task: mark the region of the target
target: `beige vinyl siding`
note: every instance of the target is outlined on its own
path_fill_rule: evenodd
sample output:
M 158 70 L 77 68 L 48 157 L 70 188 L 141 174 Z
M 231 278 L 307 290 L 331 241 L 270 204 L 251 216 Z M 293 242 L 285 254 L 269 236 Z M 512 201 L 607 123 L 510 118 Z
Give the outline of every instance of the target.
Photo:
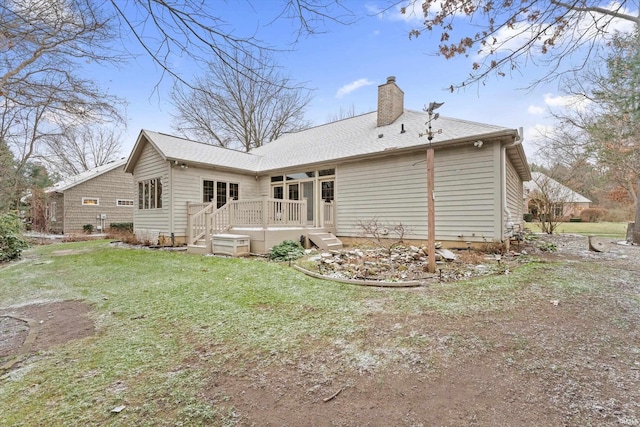
M 375 219 L 384 226 L 394 226 L 401 223 L 407 230 L 406 238 L 425 238 L 427 233 L 426 214 L 427 210 L 426 189 L 426 155 L 424 151 L 413 155 L 393 156 L 350 163 L 340 164 L 336 169 L 336 186 L 337 234 L 343 236 L 360 237 L 363 229 L 358 225 Z
M 495 173 L 496 165 L 499 172 L 499 145 L 487 143 L 479 149 L 470 144 L 435 151 L 435 186 L 436 240 L 474 242 L 493 241 L 496 234 L 496 214 L 498 214 L 500 197 L 499 173 Z
M 135 168 L 134 177 L 135 192 L 134 203 L 134 227 L 136 232 L 145 230 L 149 233 L 159 233 L 167 235 L 170 233 L 170 196 L 171 192 L 170 171 L 169 162 L 164 160 L 151 144 L 147 143 L 144 147 Z M 138 182 L 155 178 L 162 178 L 162 208 L 158 209 L 138 209 Z
M 510 220 L 505 213 L 504 217 L 505 237 L 506 235 L 506 230 L 507 222 L 511 221 L 514 225 L 523 224 L 523 183 L 517 172 L 509 159 L 506 159 L 507 195 L 507 207 L 511 215 Z
M 174 212 L 174 233 L 178 236 L 186 236 L 187 216 L 187 203 L 202 203 L 202 186 L 203 180 L 208 180 L 239 184 L 239 199 L 250 199 L 258 197 L 257 191 L 258 185 L 254 175 L 245 175 L 222 171 L 190 167 L 186 169 L 182 169 L 179 167 L 174 167 L 172 172 L 173 174 L 173 186 L 174 192 L 173 196 Z
M 337 169 L 336 183 L 337 219 L 337 235 L 356 237 L 360 235 L 359 221 L 367 221 L 376 217 L 380 222 L 393 226 L 402 223 L 407 229 L 406 238 L 427 239 L 426 151 L 421 151 L 413 155 L 395 156 L 340 165 Z M 482 150 L 471 145 L 435 151 L 435 186 L 436 240 L 472 242 L 493 241 L 496 231 L 495 223 L 496 207 L 500 199 L 498 174 L 493 173 L 499 152 L 494 145 L 486 144 Z

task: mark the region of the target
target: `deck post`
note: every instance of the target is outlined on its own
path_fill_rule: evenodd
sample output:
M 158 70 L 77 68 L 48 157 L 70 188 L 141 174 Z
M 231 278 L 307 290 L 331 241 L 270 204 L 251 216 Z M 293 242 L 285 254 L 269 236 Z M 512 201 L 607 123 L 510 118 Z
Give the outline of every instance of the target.
M 262 216 L 263 228 L 267 229 L 269 218 L 268 200 L 265 196 L 263 199 Z
M 212 251 L 211 240 L 212 240 L 211 231 L 212 231 L 210 227 L 212 213 L 208 212 L 206 212 L 204 216 L 205 221 L 204 222 L 205 233 L 204 236 L 205 241 L 205 245 L 207 252 Z
M 191 245 L 191 244 L 195 243 L 193 241 L 193 216 L 190 210 L 190 202 L 187 202 L 187 244 Z

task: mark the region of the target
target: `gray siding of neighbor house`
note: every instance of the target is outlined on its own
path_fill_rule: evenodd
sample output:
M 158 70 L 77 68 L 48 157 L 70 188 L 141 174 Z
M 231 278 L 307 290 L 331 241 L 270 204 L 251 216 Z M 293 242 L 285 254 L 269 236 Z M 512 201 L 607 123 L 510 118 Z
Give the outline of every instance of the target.
M 187 205 L 189 202 L 196 203 L 203 203 L 203 197 L 202 191 L 204 179 L 218 182 L 235 183 L 239 184 L 239 199 L 250 199 L 258 197 L 258 185 L 254 175 L 243 175 L 230 172 L 193 167 L 183 169 L 179 167 L 172 167 L 174 224 L 172 229 L 176 236 L 182 237 L 186 236 L 187 220 Z
M 117 206 L 117 199 L 134 200 L 134 189 L 132 176 L 126 173 L 119 167 L 89 180 L 81 183 L 64 191 L 63 204 L 56 200 L 56 222 L 64 221 L 63 230 L 64 234 L 75 233 L 82 233 L 84 224 L 92 224 L 95 232 L 101 223 L 97 217 L 104 213 L 107 219 L 103 222 L 107 230 L 110 223 L 132 222 L 134 217 L 134 206 Z M 82 198 L 99 198 L 99 205 L 82 205 Z M 59 205 L 63 205 L 62 211 Z
M 506 172 L 507 182 L 507 207 L 511 216 L 510 220 L 505 213 L 504 220 L 505 234 L 506 232 L 507 223 L 511 221 L 514 225 L 523 224 L 523 205 L 521 201 L 523 200 L 523 184 L 514 167 L 511 161 L 507 159 L 506 164 L 507 168 Z
M 382 222 L 392 226 L 402 223 L 408 231 L 404 237 L 414 239 L 427 239 L 427 209 L 426 152 L 422 151 L 411 155 L 393 156 L 372 160 L 342 164 L 338 167 L 336 180 L 337 220 L 337 234 L 341 236 L 358 237 L 362 230 L 357 223 L 375 218 Z M 474 242 L 492 241 L 499 232 L 501 218 L 500 211 L 500 174 L 495 172 L 500 160 L 500 150 L 498 144 L 487 144 L 480 150 L 470 144 L 466 146 L 435 150 L 435 187 L 436 239 L 449 241 Z
M 169 235 L 170 231 L 170 211 L 171 193 L 170 166 L 150 144 L 145 144 L 140 157 L 136 165 L 134 175 L 134 183 L 135 193 L 134 202 L 135 206 L 134 213 L 134 229 L 139 238 L 149 239 L 154 242 L 160 234 Z M 139 209 L 138 204 L 138 182 L 156 178 L 162 178 L 162 208 L 158 209 Z

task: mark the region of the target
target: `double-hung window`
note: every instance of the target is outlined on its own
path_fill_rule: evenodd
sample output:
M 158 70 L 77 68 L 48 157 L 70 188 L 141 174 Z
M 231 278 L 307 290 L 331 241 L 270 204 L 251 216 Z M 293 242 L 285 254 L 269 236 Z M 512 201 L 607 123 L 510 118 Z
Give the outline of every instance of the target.
M 162 178 L 155 178 L 153 179 L 146 180 L 138 182 L 138 209 L 155 209 L 162 208 Z

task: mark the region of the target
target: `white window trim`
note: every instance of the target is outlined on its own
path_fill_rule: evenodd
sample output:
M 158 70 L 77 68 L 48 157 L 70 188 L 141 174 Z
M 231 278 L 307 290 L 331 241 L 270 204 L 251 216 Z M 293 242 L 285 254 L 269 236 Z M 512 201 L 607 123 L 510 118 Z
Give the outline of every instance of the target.
M 100 205 L 99 198 L 97 197 L 82 197 L 82 205 L 85 206 L 98 206 Z M 94 200 L 96 201 L 95 205 L 94 203 L 86 203 L 84 202 L 88 200 Z
M 117 199 L 116 202 L 116 206 L 119 207 L 134 207 L 134 200 L 132 199 Z M 121 202 L 129 202 L 126 204 L 121 204 Z

